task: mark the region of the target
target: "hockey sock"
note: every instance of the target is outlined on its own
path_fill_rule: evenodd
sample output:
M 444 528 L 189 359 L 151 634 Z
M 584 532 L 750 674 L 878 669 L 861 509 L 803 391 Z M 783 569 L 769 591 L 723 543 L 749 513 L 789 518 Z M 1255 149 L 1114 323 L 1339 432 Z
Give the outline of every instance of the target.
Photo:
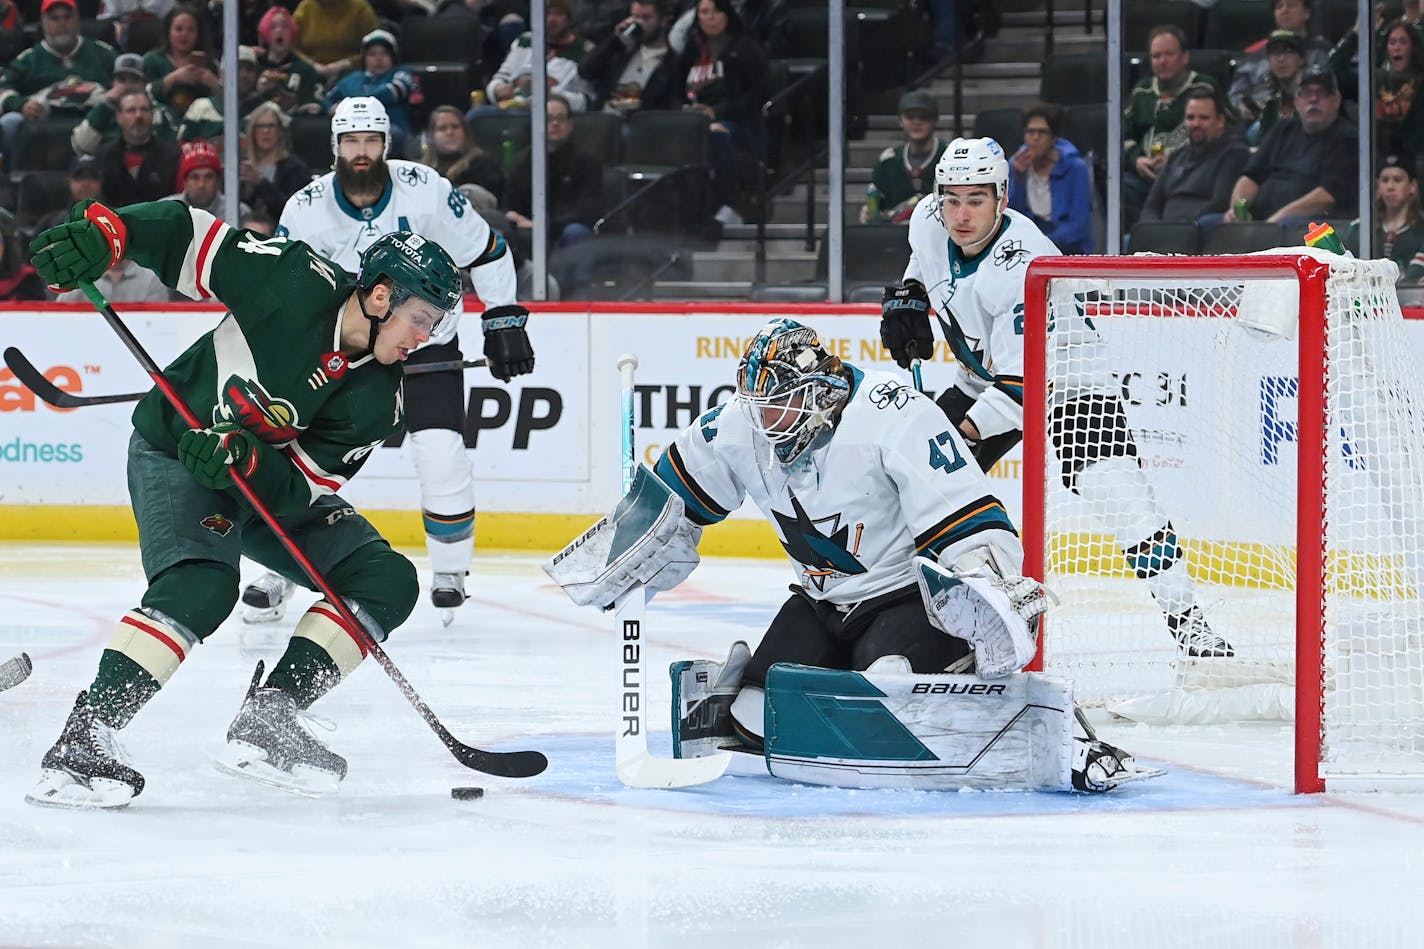
M 331 604 L 324 599 L 314 604 L 301 618 L 284 653 L 274 666 L 266 681 L 265 686 L 277 688 L 292 696 L 300 708 L 308 708 L 358 666 L 367 653 L 367 647 L 359 634 L 348 630 Z
M 199 641 L 186 627 L 156 610 L 146 608 L 128 612 L 120 621 L 101 656 L 98 671 L 89 691 L 89 703 L 104 722 L 114 728 L 123 728 L 171 677 L 185 657 Z
M 421 485 L 421 499 L 424 527 L 432 571 L 438 573 L 464 573 L 469 569 L 473 548 L 473 538 L 476 515 L 472 466 L 467 454 L 462 433 L 447 428 L 428 428 L 410 432 L 410 441 L 414 463 Z

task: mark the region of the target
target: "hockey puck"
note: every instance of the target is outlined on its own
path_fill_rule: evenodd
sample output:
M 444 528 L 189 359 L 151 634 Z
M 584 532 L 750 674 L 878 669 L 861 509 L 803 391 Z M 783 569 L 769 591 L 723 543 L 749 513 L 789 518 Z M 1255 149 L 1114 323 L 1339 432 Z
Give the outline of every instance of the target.
M 482 798 L 484 791 L 482 787 L 456 787 L 451 789 L 450 794 L 453 799 L 460 800 L 474 800 Z

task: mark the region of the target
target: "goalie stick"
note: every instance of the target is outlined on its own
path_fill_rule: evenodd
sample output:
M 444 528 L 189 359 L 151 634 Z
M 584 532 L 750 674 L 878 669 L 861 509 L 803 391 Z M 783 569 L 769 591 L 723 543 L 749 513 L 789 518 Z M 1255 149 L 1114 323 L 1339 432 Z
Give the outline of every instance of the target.
M 20 382 L 44 402 L 56 408 L 67 409 L 115 403 L 135 402 L 147 395 L 147 391 L 93 396 L 78 395 L 61 390 L 46 378 L 39 370 L 20 350 L 12 346 L 5 349 L 3 354 L 4 362 Z M 484 358 L 472 360 L 452 360 L 413 365 L 405 369 L 405 375 L 417 375 L 451 370 L 486 367 L 487 362 Z
M 311 562 L 236 467 L 230 472 L 233 483 L 332 607 L 339 613 L 344 625 L 361 636 L 364 646 L 458 762 L 470 769 L 502 777 L 530 777 L 545 771 L 548 759 L 538 751 L 491 752 L 467 745 L 457 740 L 419 695 L 352 610 Z M 82 282 L 80 288 L 189 427 L 200 430 L 205 427 L 99 290 L 92 283 Z
M 26 653 L 20 653 L 19 655 L 0 663 L 0 691 L 4 691 L 18 685 L 28 677 L 34 665 Z
M 694 786 L 715 780 L 725 772 L 731 760 L 730 753 L 721 752 L 705 757 L 669 759 L 653 757 L 647 746 L 647 700 L 644 632 L 647 600 L 645 588 L 638 583 L 616 599 L 614 605 L 614 631 L 619 650 L 619 681 L 620 709 L 617 722 L 615 760 L 618 780 L 630 787 L 667 789 Z M 630 490 L 636 469 L 634 429 L 634 372 L 638 365 L 636 356 L 624 353 L 618 360 L 622 394 L 622 487 L 625 494 Z

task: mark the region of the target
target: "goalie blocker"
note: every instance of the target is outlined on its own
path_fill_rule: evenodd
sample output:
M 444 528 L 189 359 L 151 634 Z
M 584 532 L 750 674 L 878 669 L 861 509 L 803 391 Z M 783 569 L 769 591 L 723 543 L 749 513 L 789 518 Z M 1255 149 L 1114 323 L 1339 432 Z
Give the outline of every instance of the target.
M 901 657 L 886 657 L 861 673 L 782 663 L 771 666 L 764 695 L 765 751 L 759 767 L 750 769 L 738 754 L 738 773 L 764 773 L 801 783 L 860 788 L 1108 791 L 1129 781 L 1159 776 L 1165 772 L 1139 766 L 1130 755 L 1089 734 L 1078 735 L 1070 681 L 1037 673 L 1015 673 L 989 681 L 973 675 L 911 673 Z M 749 654 L 745 642 L 733 645 L 726 662 L 684 661 L 672 664 L 674 751 L 676 757 L 696 757 L 741 748 L 733 734 L 730 711 Z

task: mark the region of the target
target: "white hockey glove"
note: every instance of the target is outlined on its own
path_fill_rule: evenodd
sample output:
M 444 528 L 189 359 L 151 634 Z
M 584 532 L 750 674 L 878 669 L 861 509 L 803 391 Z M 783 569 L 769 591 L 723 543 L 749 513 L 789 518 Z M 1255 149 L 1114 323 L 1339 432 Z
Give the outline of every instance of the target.
M 703 530 L 686 519 L 684 502 L 645 466 L 639 466 L 628 492 L 613 511 L 544 564 L 544 570 L 578 606 L 594 604 L 607 609 L 618 597 L 640 583 L 651 593 L 671 589 L 686 579 L 700 562 L 697 546 Z
M 999 577 L 988 569 L 972 574 L 953 571 L 925 558 L 916 558 L 916 578 L 931 623 L 946 633 L 965 639 L 973 645 L 977 674 L 988 680 L 1021 670 L 1035 655 L 1039 617 L 1046 611 L 1047 595 L 1041 584 L 1030 578 L 1019 576 Z

